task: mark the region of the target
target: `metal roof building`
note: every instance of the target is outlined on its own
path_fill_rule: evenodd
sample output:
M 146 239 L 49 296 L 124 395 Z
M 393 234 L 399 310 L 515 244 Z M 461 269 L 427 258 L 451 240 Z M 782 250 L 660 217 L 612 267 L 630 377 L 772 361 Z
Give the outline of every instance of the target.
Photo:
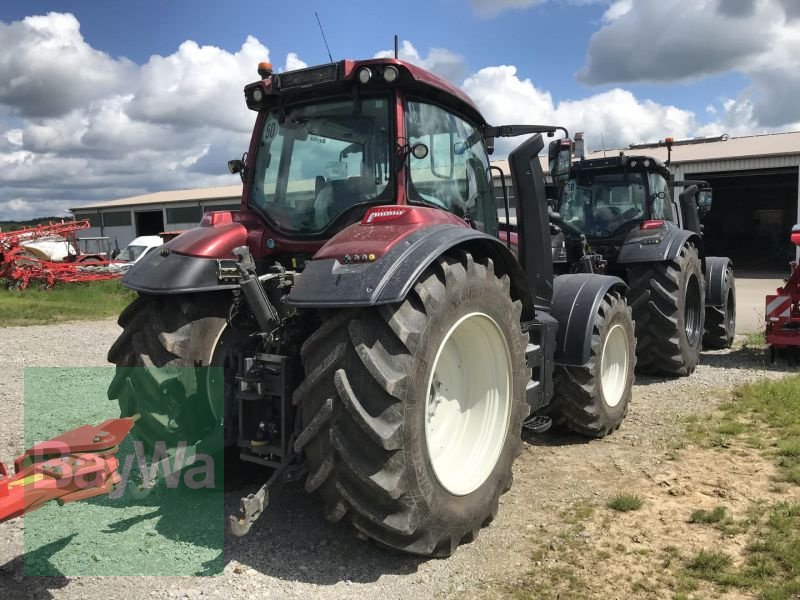
M 100 236 L 109 237 L 112 244 L 122 248 L 136 237 L 144 235 L 156 235 L 165 231 L 180 231 L 198 226 L 205 212 L 220 210 L 239 210 L 242 190 L 242 185 L 170 191 L 166 191 L 77 206 L 70 209 L 78 220 L 88 219 L 93 226 L 81 234 L 88 236 Z

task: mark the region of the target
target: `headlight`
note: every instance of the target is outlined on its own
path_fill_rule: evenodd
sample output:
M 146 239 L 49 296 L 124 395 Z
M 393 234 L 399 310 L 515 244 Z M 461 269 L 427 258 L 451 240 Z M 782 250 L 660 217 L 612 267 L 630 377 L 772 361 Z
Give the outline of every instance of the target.
M 387 66 L 383 71 L 383 79 L 388 83 L 392 83 L 396 81 L 399 76 L 399 72 L 397 68 L 393 66 Z
M 259 88 L 255 88 L 252 94 L 252 97 L 255 102 L 259 102 L 263 99 L 264 95 L 262 90 Z
M 361 84 L 367 84 L 371 80 L 372 76 L 372 72 L 369 68 L 365 67 L 358 70 L 358 79 Z

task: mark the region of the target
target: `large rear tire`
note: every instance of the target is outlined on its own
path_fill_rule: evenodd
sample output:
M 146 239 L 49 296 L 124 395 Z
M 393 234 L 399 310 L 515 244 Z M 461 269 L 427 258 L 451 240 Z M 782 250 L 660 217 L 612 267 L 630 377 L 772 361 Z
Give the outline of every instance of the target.
M 121 416 L 140 415 L 132 430 L 133 438 L 142 442 L 147 455 L 151 456 L 156 444 L 163 443 L 168 451 L 180 442 L 192 444 L 203 439 L 217 428 L 224 415 L 224 401 L 221 395 L 210 390 L 224 390 L 225 382 L 216 381 L 221 376 L 228 380 L 237 368 L 236 351 L 244 343 L 245 335 L 227 326 L 226 317 L 231 301 L 230 293 L 221 292 L 178 296 L 140 296 L 123 311 L 117 322 L 124 330 L 109 351 L 107 359 L 118 367 L 108 390 L 108 398 L 119 401 Z M 221 367 L 207 370 L 203 367 Z M 233 419 L 225 419 L 227 425 Z
M 637 363 L 641 370 L 676 376 L 687 376 L 693 373 L 699 361 L 704 329 L 705 311 L 705 282 L 698 250 L 694 244 L 686 243 L 675 259 L 661 263 L 653 263 L 631 268 L 629 274 L 630 291 L 629 296 L 636 325 L 637 349 Z
M 309 474 L 305 486 L 308 492 L 318 491 L 325 501 L 327 518 L 334 522 L 346 517 L 359 532 L 385 546 L 423 556 L 447 556 L 462 542 L 472 540 L 497 512 L 500 495 L 511 487 L 513 461 L 521 450 L 521 425 L 528 412 L 524 390 L 531 371 L 524 365 L 527 337 L 520 332 L 521 303 L 511 301 L 509 277 L 496 275 L 491 261 L 475 262 L 470 254 L 464 252 L 438 259 L 420 278 L 403 303 L 383 307 L 332 311 L 301 349 L 306 378 L 293 395 L 301 410 L 303 428 L 294 447 L 305 452 Z
M 627 415 L 632 393 L 636 360 L 635 353 L 636 343 L 631 309 L 619 293 L 609 292 L 602 301 L 594 321 L 590 357 L 586 365 L 579 367 L 556 367 L 554 378 L 554 397 L 547 411 L 554 421 L 580 434 L 593 437 L 603 437 L 617 430 Z
M 725 275 L 726 303 L 721 307 L 707 306 L 705 312 L 705 332 L 703 340 L 703 347 L 709 349 L 725 349 L 731 347 L 735 339 L 736 323 L 736 303 L 735 280 L 732 267 L 728 265 Z

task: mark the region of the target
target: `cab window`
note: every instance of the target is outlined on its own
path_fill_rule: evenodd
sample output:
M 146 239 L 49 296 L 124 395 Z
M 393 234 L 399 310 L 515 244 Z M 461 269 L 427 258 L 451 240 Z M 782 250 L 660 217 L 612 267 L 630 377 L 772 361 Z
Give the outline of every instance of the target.
M 444 209 L 470 221 L 480 230 L 497 236 L 497 215 L 489 171 L 489 161 L 481 132 L 471 124 L 458 116 L 438 106 L 420 101 L 410 101 L 407 105 L 407 132 L 409 145 L 421 143 L 428 147 L 428 156 L 418 159 L 409 155 L 409 201 Z

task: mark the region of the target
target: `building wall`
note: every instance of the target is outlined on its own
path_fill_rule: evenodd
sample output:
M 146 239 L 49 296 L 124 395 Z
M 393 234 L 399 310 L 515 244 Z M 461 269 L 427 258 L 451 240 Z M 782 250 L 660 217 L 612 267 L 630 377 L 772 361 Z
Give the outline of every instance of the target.
M 735 171 L 743 171 L 798 167 L 798 175 L 797 222 L 800 223 L 800 155 L 791 155 L 789 156 L 765 157 L 756 157 L 740 159 L 707 161 L 686 163 L 678 163 L 671 165 L 670 169 L 675 175 L 676 179 L 685 179 L 687 174 Z M 796 260 L 800 261 L 800 247 L 795 252 Z
M 161 211 L 164 217 L 164 231 L 178 231 L 187 230 L 199 226 L 202 215 L 210 210 L 238 210 L 240 205 L 239 198 L 205 200 L 201 202 L 196 201 L 168 203 L 142 204 L 127 206 L 117 206 L 88 210 L 76 210 L 75 215 L 78 220 L 89 218 L 94 224 L 91 228 L 81 231 L 79 237 L 109 237 L 112 249 L 116 245 L 121 249 L 125 247 L 136 237 L 135 218 L 135 212 L 148 211 Z M 130 215 L 130 225 L 114 226 L 103 225 L 104 216 L 108 214 L 126 212 Z M 186 220 L 187 213 L 194 213 L 196 220 Z M 172 223 L 171 218 L 176 220 Z

